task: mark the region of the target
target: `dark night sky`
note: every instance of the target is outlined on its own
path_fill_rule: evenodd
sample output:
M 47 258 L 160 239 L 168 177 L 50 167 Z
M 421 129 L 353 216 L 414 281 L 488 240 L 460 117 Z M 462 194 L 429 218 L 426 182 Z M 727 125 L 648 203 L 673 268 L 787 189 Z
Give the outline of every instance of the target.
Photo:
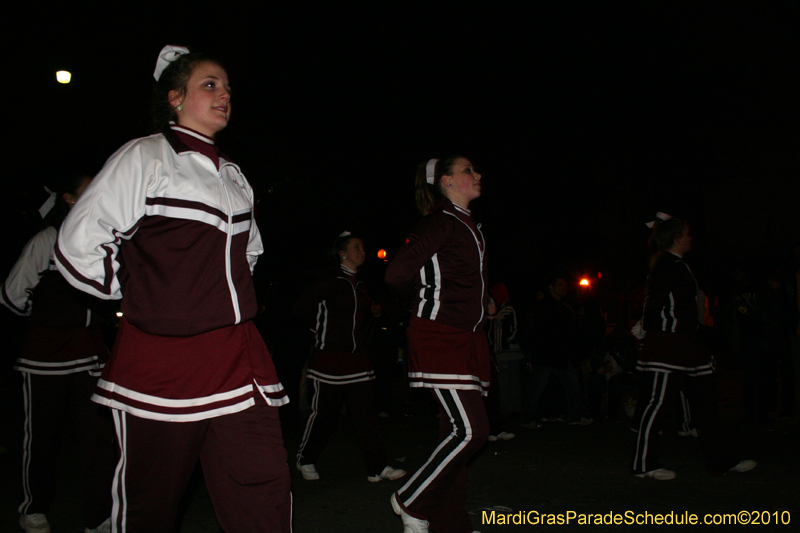
M 104 23 L 67 10 L 18 16 L 4 48 L 16 54 L 7 86 L 14 93 L 5 149 L 12 170 L 4 178 L 22 207 L 36 195 L 42 182 L 61 172 L 96 171 L 114 150 L 131 138 L 149 134 L 149 105 L 154 59 L 164 43 L 186 44 L 219 57 L 228 67 L 234 88 L 234 118 L 219 140 L 260 193 L 261 223 L 272 269 L 303 268 L 345 227 L 362 227 L 373 246 L 396 247 L 415 220 L 412 203 L 413 171 L 419 162 L 457 152 L 471 157 L 484 175 L 484 197 L 473 205 L 489 233 L 494 276 L 520 280 L 555 262 L 618 273 L 618 277 L 643 275 L 645 223 L 658 209 L 689 217 L 697 231 L 698 255 L 711 264 L 733 251 L 779 257 L 800 235 L 794 216 L 800 166 L 797 99 L 800 7 L 794 2 L 562 2 L 533 2 L 514 8 L 485 3 L 476 7 L 411 9 L 407 3 L 383 3 L 370 8 L 293 6 L 256 11 L 226 7 L 224 13 L 187 13 L 191 6 L 182 6 L 157 21 L 104 11 Z M 58 87 L 52 73 L 63 64 L 73 71 L 74 84 Z

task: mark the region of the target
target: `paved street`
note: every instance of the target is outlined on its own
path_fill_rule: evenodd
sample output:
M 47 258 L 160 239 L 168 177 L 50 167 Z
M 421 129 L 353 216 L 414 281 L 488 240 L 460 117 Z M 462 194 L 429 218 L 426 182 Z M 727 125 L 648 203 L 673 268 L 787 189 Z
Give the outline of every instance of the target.
M 800 522 L 800 427 L 790 420 L 777 420 L 768 427 L 754 429 L 739 422 L 741 407 L 734 396 L 740 382 L 736 375 L 720 375 L 725 430 L 733 445 L 742 452 L 742 457 L 756 459 L 760 466 L 750 473 L 713 478 L 706 475 L 696 438 L 678 436 L 672 429 L 663 435 L 663 463 L 679 473 L 674 481 L 643 480 L 632 477 L 629 470 L 630 456 L 635 437 L 624 418 L 599 420 L 586 428 L 548 422 L 542 430 L 511 429 L 519 435 L 511 441 L 488 443 L 469 469 L 468 505 L 476 529 L 484 533 L 514 531 L 624 531 L 625 525 L 582 526 L 574 518 L 569 525 L 501 525 L 499 516 L 522 512 L 532 519 L 545 513 L 607 514 L 611 512 L 634 517 L 641 513 L 681 515 L 694 512 L 701 520 L 705 513 L 736 513 L 740 511 L 766 511 L 772 521 L 790 516 L 793 525 L 782 529 L 794 530 Z M 317 466 L 321 480 L 307 483 L 293 467 L 294 533 L 329 532 L 402 532 L 402 524 L 389 508 L 388 497 L 402 482 L 367 483 L 356 442 L 345 418 Z M 414 471 L 427 457 L 435 443 L 437 419 L 416 409 L 417 414 L 381 420 L 382 430 L 393 464 Z M 2 442 L 9 450 L 0 455 L 2 478 L 2 510 L 0 531 L 15 531 L 19 490 L 19 446 L 21 431 L 19 392 L 7 387 L 1 391 L 4 404 Z M 76 464 L 67 460 L 59 475 L 58 497 L 50 518 L 54 533 L 81 533 Z M 221 532 L 200 476 L 191 488 L 181 533 Z M 299 441 L 299 430 L 287 434 L 287 446 L 293 456 Z M 495 509 L 495 524 L 482 524 L 483 512 Z M 670 525 L 667 530 L 688 530 L 696 527 Z

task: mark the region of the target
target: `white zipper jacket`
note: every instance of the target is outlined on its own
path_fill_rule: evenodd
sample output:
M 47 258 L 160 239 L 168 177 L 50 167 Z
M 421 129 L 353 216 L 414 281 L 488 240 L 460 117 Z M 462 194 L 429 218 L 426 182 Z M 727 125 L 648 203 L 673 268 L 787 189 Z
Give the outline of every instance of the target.
M 169 131 L 128 142 L 112 156 L 78 201 L 63 224 L 55 250 L 57 268 L 73 286 L 103 299 L 122 299 L 122 309 L 127 321 L 146 333 L 167 336 L 191 336 L 250 320 L 257 310 L 251 271 L 264 248 L 253 215 L 253 191 L 239 168 L 220 154 L 219 172 L 211 159 L 187 147 L 172 129 L 211 143 L 210 139 L 174 124 Z

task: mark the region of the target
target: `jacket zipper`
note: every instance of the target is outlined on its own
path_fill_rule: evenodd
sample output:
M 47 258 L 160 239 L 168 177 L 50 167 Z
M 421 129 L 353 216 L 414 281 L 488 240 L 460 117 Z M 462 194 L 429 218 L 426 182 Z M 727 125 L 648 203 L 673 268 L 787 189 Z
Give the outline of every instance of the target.
M 232 216 L 233 211 L 230 197 L 226 188 L 220 171 L 217 171 L 218 182 L 225 196 L 228 206 L 227 216 L 228 220 L 226 235 L 226 242 L 225 265 L 226 279 L 228 284 L 235 316 L 235 324 L 241 323 L 241 315 L 238 303 L 238 294 L 233 283 L 232 276 L 231 256 L 232 238 L 233 225 Z

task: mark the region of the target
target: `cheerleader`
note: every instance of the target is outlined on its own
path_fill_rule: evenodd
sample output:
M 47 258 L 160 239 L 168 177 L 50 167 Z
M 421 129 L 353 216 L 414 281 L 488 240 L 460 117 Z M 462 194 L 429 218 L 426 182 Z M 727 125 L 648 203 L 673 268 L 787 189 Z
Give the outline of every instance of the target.
M 226 71 L 218 62 L 182 47 L 166 46 L 159 55 L 154 74 L 156 80 L 154 112 L 160 133 L 128 142 L 112 156 L 67 217 L 56 247 L 56 266 L 73 285 L 102 299 L 121 299 L 123 316 L 112 355 L 92 400 L 112 408 L 121 456 L 115 472 L 112 517 L 115 532 L 172 532 L 176 529 L 181 496 L 199 459 L 219 523 L 225 531 L 289 532 L 291 517 L 290 480 L 277 409 L 288 401 L 276 374 L 271 357 L 251 318 L 258 312 L 251 273 L 263 248 L 253 211 L 253 191 L 240 169 L 216 146 L 215 135 L 227 126 L 231 113 L 231 88 Z
M 713 379 L 714 364 L 713 357 L 696 339 L 699 326 L 699 290 L 697 282 L 684 258 L 692 248 L 693 241 L 688 222 L 659 212 L 656 221 L 647 225 L 652 228 L 649 245 L 653 253 L 642 320 L 633 333 L 644 340 L 637 365 L 640 378 L 639 405 L 643 406 L 637 430 L 637 442 L 632 469 L 637 477 L 671 481 L 677 473 L 661 466 L 658 456 L 658 438 L 665 416 L 666 407 L 676 403 L 678 394 L 683 391 L 691 403 L 692 415 L 708 469 L 713 475 L 722 475 L 728 472 L 745 472 L 757 466 L 754 460 L 738 461 L 719 434 L 715 387 Z
M 56 463 L 60 440 L 67 426 L 74 426 L 79 439 L 83 482 L 84 522 L 88 533 L 110 532 L 111 484 L 114 468 L 113 426 L 108 412 L 90 400 L 100 374 L 109 356 L 97 323 L 97 313 L 92 313 L 93 299 L 70 286 L 56 269 L 53 256 L 57 233 L 63 219 L 91 181 L 90 177 L 77 176 L 64 181 L 45 206 L 52 205 L 44 220 L 47 227 L 29 241 L 2 287 L 0 302 L 17 315 L 31 317 L 23 348 L 14 368 L 22 373 L 25 416 L 23 451 L 23 501 L 19 508 L 21 528 L 27 533 L 50 533 L 47 517 L 55 492 Z
M 441 533 L 465 533 L 473 531 L 466 509 L 466 463 L 489 437 L 489 424 L 482 399 L 487 393 L 490 383 L 490 360 L 488 343 L 484 327 L 488 302 L 485 241 L 479 225 L 473 219 L 468 205 L 481 195 L 481 176 L 466 157 L 455 156 L 441 160 L 433 159 L 419 166 L 416 178 L 417 208 L 425 217 L 410 234 L 406 243 L 389 266 L 385 282 L 402 293 L 413 289 L 412 315 L 408 332 L 410 386 L 429 388 L 438 403 L 440 414 L 439 444 L 425 463 L 391 499 L 393 510 L 402 518 L 406 533 L 425 533 L 430 528 Z
M 346 231 L 339 235 L 334 246 L 334 252 L 340 263 L 338 267 L 320 278 L 293 306 L 292 313 L 314 330 L 314 350 L 308 366 L 307 377 L 313 388 L 312 409 L 297 456 L 297 467 L 306 481 L 320 479 L 315 464 L 332 435 L 344 404 L 355 428 L 365 463 L 368 481 L 395 480 L 404 476 L 406 471 L 388 466 L 386 452 L 377 429 L 377 413 L 373 399 L 372 382 L 375 378 L 364 342 L 364 315 L 370 307 L 365 284 L 357 276 L 357 270 L 365 261 L 365 251 L 362 239 Z

